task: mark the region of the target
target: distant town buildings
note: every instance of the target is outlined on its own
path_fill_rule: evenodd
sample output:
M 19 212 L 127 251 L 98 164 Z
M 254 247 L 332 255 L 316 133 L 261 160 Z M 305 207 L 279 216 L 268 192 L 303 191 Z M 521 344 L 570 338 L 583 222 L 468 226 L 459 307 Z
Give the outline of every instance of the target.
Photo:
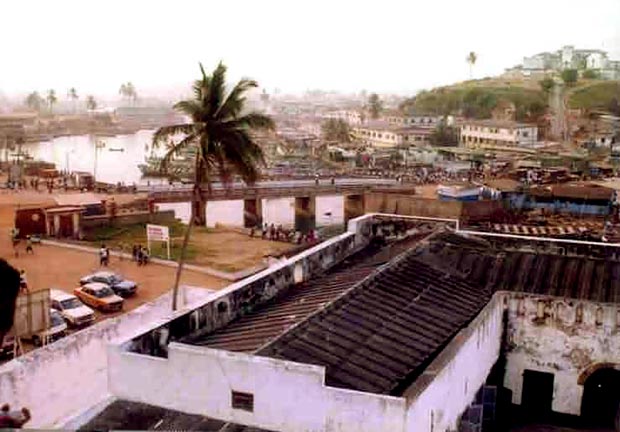
M 481 148 L 489 146 L 532 146 L 538 142 L 538 129 L 535 125 L 520 123 L 512 121 L 486 120 L 465 120 L 460 126 L 460 141 L 461 145 L 471 148 Z
M 602 50 L 576 49 L 573 46 L 568 45 L 554 52 L 544 52 L 528 57 L 524 57 L 522 64 L 509 69 L 505 72 L 510 75 L 520 75 L 525 76 L 540 75 L 565 69 L 576 69 L 582 71 L 587 69 L 595 71 L 599 73 L 601 78 L 608 79 L 620 79 L 620 61 L 609 59 L 608 53 Z
M 433 129 L 429 128 L 415 127 L 404 127 L 384 122 L 370 122 L 366 124 L 357 126 L 352 128 L 352 135 L 362 143 L 377 148 L 392 148 L 403 145 L 423 145 L 429 143 Z

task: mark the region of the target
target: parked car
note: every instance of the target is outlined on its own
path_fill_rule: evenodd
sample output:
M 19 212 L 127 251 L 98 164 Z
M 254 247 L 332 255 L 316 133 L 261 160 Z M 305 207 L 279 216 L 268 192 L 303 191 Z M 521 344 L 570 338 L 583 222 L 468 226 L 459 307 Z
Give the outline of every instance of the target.
M 117 296 L 109 286 L 102 283 L 92 282 L 79 287 L 74 290 L 74 294 L 82 301 L 93 308 L 108 312 L 118 311 L 122 310 L 124 299 L 121 297 Z
M 95 315 L 93 309 L 85 305 L 74 295 L 58 290 L 52 289 L 50 292 L 51 307 L 60 313 L 66 322 L 70 325 L 76 327 L 90 325 L 95 319 Z
M 15 337 L 12 335 L 5 335 L 3 340 L 0 340 L 0 358 L 8 358 L 13 356 L 15 347 Z
M 32 341 L 35 346 L 40 346 L 44 344 L 51 343 L 66 335 L 67 325 L 61 314 L 57 311 L 53 309 L 50 309 L 50 324 L 49 328 L 36 334 L 32 336 Z
M 109 286 L 114 292 L 116 294 L 123 297 L 128 297 L 135 294 L 138 285 L 132 281 L 124 279 L 122 275 L 107 271 L 101 271 L 81 278 L 80 283 L 82 285 L 93 282 L 103 283 Z

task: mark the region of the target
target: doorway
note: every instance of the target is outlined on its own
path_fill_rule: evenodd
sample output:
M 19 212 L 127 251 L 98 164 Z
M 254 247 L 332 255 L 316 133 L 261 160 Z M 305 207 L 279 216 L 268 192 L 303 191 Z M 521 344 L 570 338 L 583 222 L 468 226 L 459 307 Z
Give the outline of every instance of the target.
M 610 428 L 614 426 L 614 422 L 618 414 L 618 410 L 620 403 L 620 371 L 610 368 L 603 368 L 595 371 L 588 377 L 584 384 L 584 390 L 582 402 L 581 414 L 585 424 L 590 427 L 599 427 Z
M 527 416 L 529 421 L 543 421 L 549 418 L 552 411 L 553 390 L 554 380 L 554 374 L 550 373 L 530 370 L 525 370 L 523 374 L 523 385 L 521 403 L 523 413 Z

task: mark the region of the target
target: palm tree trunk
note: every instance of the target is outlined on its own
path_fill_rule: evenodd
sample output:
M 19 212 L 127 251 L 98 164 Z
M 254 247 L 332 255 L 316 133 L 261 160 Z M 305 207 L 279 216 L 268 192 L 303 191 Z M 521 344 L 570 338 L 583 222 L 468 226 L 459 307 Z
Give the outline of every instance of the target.
M 195 208 L 200 206 L 193 205 L 195 201 L 201 202 L 202 197 L 199 184 L 194 184 L 193 198 L 190 204 L 190 217 L 188 225 L 185 232 L 182 247 L 178 261 L 178 265 L 175 277 L 175 282 L 173 288 L 173 293 L 172 310 L 176 311 L 178 307 L 178 296 L 180 279 L 185 259 L 186 251 L 188 246 L 191 230 L 196 217 Z

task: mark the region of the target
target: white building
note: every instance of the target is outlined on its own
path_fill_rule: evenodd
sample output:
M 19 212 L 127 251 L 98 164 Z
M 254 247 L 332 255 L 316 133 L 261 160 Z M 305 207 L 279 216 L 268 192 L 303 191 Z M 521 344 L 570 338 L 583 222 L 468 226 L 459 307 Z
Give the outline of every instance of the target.
M 412 126 L 417 127 L 428 127 L 433 128 L 437 126 L 442 120 L 442 116 L 420 115 L 405 115 L 399 113 L 395 113 L 391 114 L 386 114 L 380 118 L 390 124 L 399 126 L 404 127 Z
M 417 145 L 425 145 L 429 143 L 432 132 L 432 128 L 411 127 L 403 127 L 383 122 L 369 122 L 365 124 L 357 126 L 352 128 L 352 133 L 356 140 L 364 144 L 369 145 L 375 148 L 392 148 L 400 146 Z
M 484 120 L 465 120 L 460 127 L 460 142 L 462 146 L 473 148 L 482 148 L 492 146 L 534 146 L 538 141 L 538 126 L 510 121 Z

